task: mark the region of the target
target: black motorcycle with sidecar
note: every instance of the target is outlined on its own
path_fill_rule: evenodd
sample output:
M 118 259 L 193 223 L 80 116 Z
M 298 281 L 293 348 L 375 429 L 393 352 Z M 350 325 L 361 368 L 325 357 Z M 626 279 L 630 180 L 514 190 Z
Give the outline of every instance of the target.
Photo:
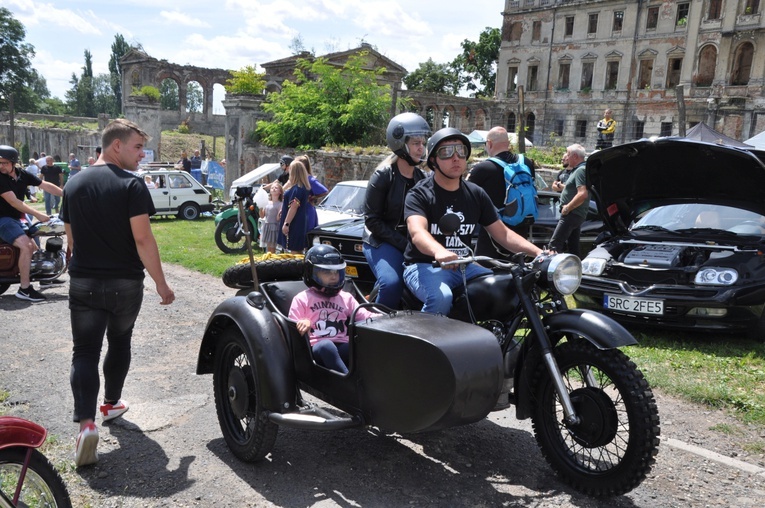
M 581 279 L 581 263 L 575 255 L 545 255 L 527 264 L 521 256 L 508 263 L 483 257 L 463 258 L 452 263 L 486 261 L 494 265 L 494 274 L 469 280 L 463 294 L 456 296 L 449 316 L 394 310 L 371 303 L 361 304 L 382 315 L 349 324 L 350 350 L 349 374 L 344 375 L 321 366 L 314 360 L 308 340 L 287 317 L 292 298 L 306 287 L 303 281 L 267 282 L 245 296 L 230 297 L 216 308 L 208 322 L 199 353 L 197 374 L 212 374 L 218 421 L 228 447 L 243 461 L 259 461 L 272 451 L 279 426 L 321 430 L 374 427 L 385 433 L 419 433 L 477 422 L 493 411 L 515 405 L 517 419 L 532 419 L 535 437 L 546 460 L 567 483 L 587 494 L 600 497 L 620 495 L 638 486 L 651 470 L 659 445 L 659 417 L 653 393 L 640 370 L 617 348 L 638 343 L 626 329 L 606 316 L 590 311 L 568 309 L 564 297 L 575 292 Z M 305 392 L 334 407 L 334 411 L 305 401 Z M 439 224 L 442 230 L 451 230 L 446 216 Z

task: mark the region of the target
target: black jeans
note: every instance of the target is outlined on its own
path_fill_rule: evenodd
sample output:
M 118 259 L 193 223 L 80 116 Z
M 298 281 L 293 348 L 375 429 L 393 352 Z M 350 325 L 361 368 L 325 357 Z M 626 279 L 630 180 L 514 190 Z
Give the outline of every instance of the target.
M 580 257 L 580 228 L 587 217 L 570 213 L 561 217 L 552 236 L 549 247 L 559 253 L 567 252 Z M 564 251 L 567 243 L 568 248 Z
M 134 325 L 142 304 L 143 292 L 143 280 L 121 279 L 96 279 L 71 277 L 69 287 L 69 303 L 73 341 L 73 349 L 70 382 L 74 398 L 74 422 L 95 418 L 97 401 L 100 384 L 98 367 L 105 332 L 109 347 L 103 364 L 105 400 L 116 400 L 120 398 L 125 379 L 129 369 L 131 357 L 131 341 Z

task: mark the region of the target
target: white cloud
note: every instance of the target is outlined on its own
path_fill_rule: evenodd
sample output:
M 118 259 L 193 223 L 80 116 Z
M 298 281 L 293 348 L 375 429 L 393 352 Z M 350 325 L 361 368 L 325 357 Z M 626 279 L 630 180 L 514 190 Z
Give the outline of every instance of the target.
M 164 19 L 173 25 L 177 25 L 193 27 L 209 28 L 210 24 L 201 19 L 189 15 L 179 11 L 166 11 L 164 10 L 160 12 L 160 17 Z

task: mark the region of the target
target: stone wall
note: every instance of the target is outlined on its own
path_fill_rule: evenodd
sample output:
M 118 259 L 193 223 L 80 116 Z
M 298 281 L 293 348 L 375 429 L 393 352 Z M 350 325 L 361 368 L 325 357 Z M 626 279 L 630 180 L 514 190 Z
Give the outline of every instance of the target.
M 44 152 L 49 155 L 60 156 L 62 161 L 67 161 L 69 153 L 73 153 L 84 163 L 90 155 L 94 155 L 95 149 L 100 143 L 100 131 L 88 130 L 75 131 L 67 129 L 43 128 L 37 126 L 20 124 L 16 121 L 14 126 L 15 140 L 18 146 L 27 145 L 29 149 L 30 157 L 33 152 Z M 7 121 L 0 121 L 0 142 L 6 142 L 10 137 L 9 125 Z

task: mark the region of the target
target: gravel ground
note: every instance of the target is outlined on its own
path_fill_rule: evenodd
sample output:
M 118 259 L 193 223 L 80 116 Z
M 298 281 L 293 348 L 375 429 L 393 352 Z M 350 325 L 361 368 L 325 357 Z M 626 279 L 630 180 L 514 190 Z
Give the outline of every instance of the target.
M 649 478 L 632 493 L 602 502 L 581 495 L 559 481 L 538 451 L 529 422 L 516 421 L 512 409 L 499 412 L 476 424 L 426 435 L 380 436 L 361 429 L 325 433 L 282 429 L 270 459 L 258 464 L 243 464 L 228 451 L 218 426 L 212 392 L 212 376 L 195 376 L 197 351 L 206 320 L 216 304 L 233 293 L 220 280 L 166 264 L 167 277 L 178 298 L 172 306 L 161 306 L 148 278 L 144 306 L 135 328 L 132 366 L 123 395 L 132 405 L 125 417 L 100 427 L 99 464 L 75 471 L 72 458 L 76 427 L 71 421 L 72 399 L 68 381 L 71 341 L 66 285 L 43 290 L 49 301 L 34 305 L 14 298 L 15 286 L 0 298 L 2 361 L 0 388 L 11 392 L 6 412 L 28 418 L 47 426 L 52 440 L 45 452 L 62 472 L 76 507 L 243 506 L 414 506 L 485 507 L 503 506 L 624 507 L 656 507 L 761 506 L 765 497 L 765 429 L 743 425 L 720 411 L 713 411 L 657 393 L 662 429 L 662 442 L 656 464 Z

